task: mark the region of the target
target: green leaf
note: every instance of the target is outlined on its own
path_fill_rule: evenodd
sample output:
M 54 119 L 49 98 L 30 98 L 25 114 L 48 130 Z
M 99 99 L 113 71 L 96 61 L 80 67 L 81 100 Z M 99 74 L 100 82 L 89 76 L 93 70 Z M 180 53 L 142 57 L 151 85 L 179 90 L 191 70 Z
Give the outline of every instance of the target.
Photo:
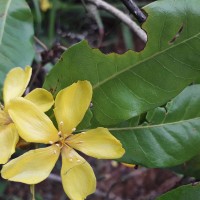
M 196 184 L 198 185 L 187 185 L 179 187 L 155 199 L 158 200 L 198 200 L 200 196 L 200 184 Z
M 129 51 L 122 55 L 114 54 L 104 55 L 99 50 L 91 49 L 85 41 L 82 42 L 68 49 L 62 56 L 59 61 L 48 75 L 44 84 L 44 87 L 50 90 L 54 90 L 55 94 L 61 89 L 79 80 L 88 80 L 92 83 L 94 91 L 93 100 L 93 109 L 94 115 L 99 122 L 104 125 L 116 124 L 138 115 L 151 109 L 162 105 L 175 96 L 189 84 L 195 80 L 200 74 L 199 54 L 200 46 L 200 11 L 199 0 L 160 0 L 148 5 L 144 9 L 148 14 L 148 18 L 143 27 L 146 31 L 148 35 L 148 41 L 144 50 L 141 53 Z
M 17 66 L 24 67 L 31 64 L 34 56 L 33 39 L 33 33 L 34 35 L 32 17 L 31 12 L 25 0 L 0 0 L 0 58 L 0 88 L 2 86 L 5 76 L 10 69 Z
M 156 108 L 148 112 L 146 118 L 148 121 L 154 124 L 157 124 L 162 123 L 163 119 L 165 116 L 166 112 L 165 108 L 161 107 L 157 107 L 159 108 Z
M 116 126 L 118 127 L 122 127 L 122 128 L 126 127 L 130 127 L 137 126 L 138 125 L 140 120 L 140 116 L 135 116 L 137 117 L 134 117 L 128 120 L 123 122 Z
M 88 109 L 83 119 L 80 123 L 77 128 L 77 130 L 85 129 L 89 127 L 90 125 L 91 127 L 91 122 L 90 122 L 93 116 L 93 115 L 90 109 Z
M 170 102 L 166 106 L 166 112 L 163 116 L 163 109 L 154 109 L 158 111 L 154 111 L 150 113 L 154 113 L 152 116 L 148 115 L 149 119 L 157 119 L 160 117 L 160 123 L 155 124 L 151 121 L 149 121 L 150 124 L 146 126 L 129 127 L 117 128 L 111 128 L 110 130 L 116 138 L 117 137 L 121 142 L 126 150 L 125 155 L 118 161 L 122 162 L 140 164 L 145 166 L 152 167 L 163 167 L 174 166 L 182 163 L 190 159 L 194 156 L 200 153 L 200 106 L 200 85 L 193 85 L 186 88 L 186 89 Z
M 8 185 L 8 182 L 4 180 L 5 181 L 1 181 L 0 184 L 0 197 L 3 195 Z

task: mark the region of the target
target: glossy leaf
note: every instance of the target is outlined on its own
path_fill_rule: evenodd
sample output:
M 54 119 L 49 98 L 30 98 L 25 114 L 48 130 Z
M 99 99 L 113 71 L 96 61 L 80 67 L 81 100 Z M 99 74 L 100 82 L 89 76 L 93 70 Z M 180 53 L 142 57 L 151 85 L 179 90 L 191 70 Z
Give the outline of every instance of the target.
M 185 185 L 177 188 L 163 195 L 158 198 L 155 199 L 157 200 L 198 200 L 200 195 L 200 184 L 194 185 L 190 184 L 192 185 Z
M 80 130 L 88 128 L 91 124 L 91 120 L 93 116 L 93 115 L 90 109 L 88 109 L 83 119 L 77 127 L 77 130 Z
M 122 55 L 114 54 L 104 55 L 99 50 L 91 49 L 85 41 L 82 42 L 68 49 L 61 57 L 59 61 L 49 74 L 43 86 L 56 94 L 61 89 L 79 80 L 88 80 L 92 83 L 94 92 L 93 97 L 93 110 L 95 118 L 103 125 L 108 125 L 115 124 L 141 114 L 146 111 L 164 104 L 183 90 L 189 84 L 195 80 L 200 74 L 199 56 L 200 44 L 200 8 L 198 0 L 185 1 L 181 0 L 160 0 L 148 5 L 144 9 L 148 14 L 148 18 L 143 27 L 147 33 L 148 37 L 148 41 L 144 50 L 139 53 L 129 51 Z
M 149 125 L 143 126 L 131 127 L 115 128 L 109 130 L 122 142 L 123 146 L 126 150 L 126 153 L 122 159 L 119 160 L 122 162 L 131 163 L 144 165 L 150 167 L 161 167 L 174 166 L 182 163 L 190 159 L 196 155 L 200 152 L 200 113 L 198 108 L 200 107 L 200 85 L 194 85 L 188 87 L 180 94 L 170 102 L 166 106 L 167 111 L 164 116 L 161 108 L 159 112 L 150 112 L 155 113 L 153 117 L 147 115 L 149 119 L 156 119 L 160 118 L 161 123 L 154 124 L 152 121 L 149 121 Z
M 33 29 L 33 25 L 31 12 L 25 0 L 0 0 L 0 58 L 0 87 L 2 87 L 3 82 L 8 71 L 12 68 L 17 66 L 24 67 L 31 64 L 34 56 L 33 37 L 34 32 Z

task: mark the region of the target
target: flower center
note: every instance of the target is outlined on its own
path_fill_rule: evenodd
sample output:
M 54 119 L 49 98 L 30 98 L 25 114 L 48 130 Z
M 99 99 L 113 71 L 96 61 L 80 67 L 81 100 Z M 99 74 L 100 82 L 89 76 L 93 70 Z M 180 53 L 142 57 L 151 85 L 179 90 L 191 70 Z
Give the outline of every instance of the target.
M 64 146 L 68 147 L 67 140 L 67 138 L 71 136 L 71 134 L 65 134 L 63 130 L 63 126 L 64 124 L 62 120 L 60 123 L 60 128 L 59 126 L 60 130 L 58 133 L 59 139 L 57 143 L 56 144 L 61 150 Z M 74 128 L 73 127 L 72 132 L 76 130 L 76 128 Z
M 77 137 L 78 135 L 79 134 L 73 135 L 75 134 L 71 134 L 77 129 L 75 128 L 73 128 L 71 133 L 69 134 L 65 134 L 62 127 L 63 127 L 64 124 L 61 120 L 60 125 L 60 131 L 58 132 L 59 140 L 54 144 L 59 148 L 61 149 L 59 150 L 66 151 L 67 148 L 68 155 L 66 157 L 69 161 L 70 162 L 81 163 L 81 160 L 78 158 L 77 158 L 76 154 L 73 153 L 76 151 L 74 151 L 72 146 L 71 148 L 70 141 L 72 137 Z M 54 143 L 50 141 L 50 144 L 52 144 Z M 82 143 L 82 141 L 77 142 L 80 143 Z

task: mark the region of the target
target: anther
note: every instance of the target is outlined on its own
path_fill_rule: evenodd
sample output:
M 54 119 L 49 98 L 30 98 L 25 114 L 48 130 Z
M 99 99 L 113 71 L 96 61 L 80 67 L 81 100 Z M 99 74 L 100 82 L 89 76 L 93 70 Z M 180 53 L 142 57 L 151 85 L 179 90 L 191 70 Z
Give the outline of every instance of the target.
M 82 160 L 77 159 L 77 162 L 80 162 Z
M 55 155 L 57 152 L 56 150 L 53 151 Z
M 85 134 L 85 132 L 82 132 L 80 133 Z
M 74 160 L 71 158 L 68 160 L 71 162 Z
M 60 130 L 58 133 L 59 136 L 62 136 L 62 134 Z
M 72 132 L 76 131 L 76 128 L 74 128 L 73 127 Z
M 49 144 L 53 144 L 53 141 L 49 141 Z
M 62 121 L 61 120 L 60 125 L 63 126 L 64 122 Z
M 54 144 L 58 147 L 60 147 L 60 144 Z

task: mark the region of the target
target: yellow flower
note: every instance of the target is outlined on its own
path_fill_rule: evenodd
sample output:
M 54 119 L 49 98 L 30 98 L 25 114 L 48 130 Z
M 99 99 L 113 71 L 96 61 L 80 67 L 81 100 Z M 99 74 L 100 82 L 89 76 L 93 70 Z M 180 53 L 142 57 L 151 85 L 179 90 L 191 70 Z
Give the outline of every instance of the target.
M 40 6 L 42 11 L 45 12 L 52 7 L 52 4 L 48 1 L 50 0 L 40 0 Z
M 78 150 L 86 154 L 97 158 L 108 159 L 119 158 L 125 153 L 120 142 L 105 128 L 100 127 L 76 134 L 73 134 L 75 128 L 82 120 L 89 106 L 92 96 L 92 85 L 87 81 L 79 81 L 60 91 L 57 95 L 55 101 L 55 107 L 54 111 L 59 130 L 56 129 L 51 120 L 32 103 L 22 98 L 18 98 L 11 103 L 8 111 L 16 125 L 20 135 L 24 139 L 28 142 L 33 142 L 50 144 L 50 146 L 30 151 L 17 158 L 12 160 L 3 166 L 1 173 L 3 178 L 13 181 L 22 182 L 28 184 L 36 184 L 48 177 L 61 153 L 62 159 L 62 164 L 61 173 L 63 188 L 71 200 L 81 200 L 86 198 L 86 196 L 94 192 L 96 187 L 96 179 L 93 170 L 87 161 L 77 153 L 74 149 Z M 24 114 L 23 110 L 27 110 Z
M 32 71 L 31 67 L 27 66 L 24 71 L 22 68 L 18 67 L 15 68 L 10 71 L 7 75 L 4 83 L 3 92 L 3 97 L 4 105 L 5 106 L 1 105 L 0 112 L 0 153 L 1 151 L 0 158 L 0 164 L 3 164 L 7 162 L 11 156 L 15 151 L 15 147 L 19 139 L 19 137 L 17 131 L 13 122 L 8 112 L 8 109 L 10 102 L 16 98 L 21 96 L 24 92 L 30 80 L 31 75 Z M 35 104 L 43 111 L 47 111 L 53 104 L 53 98 L 51 94 L 47 91 L 43 89 L 35 89 L 25 97 L 27 99 L 31 101 Z M 22 111 L 25 112 L 25 110 Z

